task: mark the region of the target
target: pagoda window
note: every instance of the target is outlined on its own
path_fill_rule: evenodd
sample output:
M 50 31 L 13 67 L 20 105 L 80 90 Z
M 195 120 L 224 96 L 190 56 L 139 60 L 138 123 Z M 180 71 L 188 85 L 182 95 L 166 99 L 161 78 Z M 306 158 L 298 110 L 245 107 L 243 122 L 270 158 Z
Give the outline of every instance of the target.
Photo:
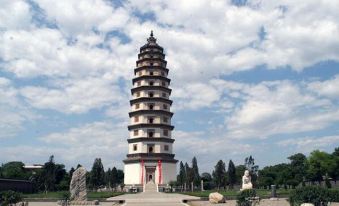
M 140 104 L 138 103 L 136 104 L 135 105 L 135 109 L 139 109 L 140 108 Z
M 139 134 L 139 130 L 134 130 L 133 132 L 134 136 L 138 136 Z
M 134 122 L 139 122 L 139 116 L 135 116 L 134 118 Z
M 165 76 L 165 72 L 161 72 L 161 75 L 164 76 Z
M 167 104 L 163 104 L 163 109 L 167 110 L 168 108 Z
M 148 153 L 153 153 L 153 146 L 149 146 L 148 149 Z
M 139 71 L 138 74 L 140 76 L 142 76 L 142 71 Z
M 154 97 L 154 93 L 152 92 L 150 92 L 148 93 L 149 97 Z
M 138 81 L 137 84 L 137 86 L 141 86 L 141 81 Z
M 153 62 L 150 62 L 150 66 L 153 66 Z
M 153 70 L 152 72 L 151 70 L 149 73 L 150 76 L 153 76 L 154 74 Z
M 169 146 L 168 145 L 164 145 L 164 150 L 167 151 L 169 150 Z
M 166 87 L 166 82 L 164 81 L 162 81 L 162 86 L 165 87 Z
M 168 118 L 167 117 L 163 117 L 163 122 L 168 123 Z
M 167 96 L 167 94 L 166 93 L 162 93 L 162 97 L 166 98 Z
M 154 122 L 154 117 L 149 117 L 148 119 L 148 123 L 153 124 Z
M 151 58 L 153 58 L 152 54 L 150 57 Z
M 154 108 L 154 104 L 149 104 L 149 110 L 153 110 Z
M 137 144 L 133 144 L 133 151 L 137 151 Z
M 137 92 L 136 95 L 136 97 L 140 97 L 140 92 Z
M 168 134 L 168 130 L 163 130 L 163 134 L 164 136 L 168 136 L 169 132 Z
M 154 84 L 153 80 L 152 82 L 151 80 L 149 83 L 150 86 L 153 86 Z
M 152 129 L 148 129 L 150 130 L 147 130 L 148 137 L 150 138 L 154 137 L 154 132 L 156 132 Z

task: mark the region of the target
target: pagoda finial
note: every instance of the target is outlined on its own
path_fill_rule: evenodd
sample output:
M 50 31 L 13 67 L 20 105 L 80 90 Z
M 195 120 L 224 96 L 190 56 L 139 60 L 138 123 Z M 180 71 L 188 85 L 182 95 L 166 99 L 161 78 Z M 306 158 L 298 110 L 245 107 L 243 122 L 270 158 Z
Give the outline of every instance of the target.
M 151 30 L 150 37 L 147 39 L 148 43 L 152 43 L 155 44 L 156 42 L 156 38 L 154 38 L 153 34 L 153 30 Z

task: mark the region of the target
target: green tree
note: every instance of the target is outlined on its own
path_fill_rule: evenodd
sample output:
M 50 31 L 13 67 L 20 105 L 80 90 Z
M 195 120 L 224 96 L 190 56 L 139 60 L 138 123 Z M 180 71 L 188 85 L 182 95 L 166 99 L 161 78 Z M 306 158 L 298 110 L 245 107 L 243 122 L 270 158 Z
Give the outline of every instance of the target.
M 213 180 L 212 177 L 213 176 L 209 173 L 205 172 L 203 174 L 202 172 L 201 179 L 205 182 L 209 182 Z
M 201 179 L 203 180 L 204 184 L 204 189 L 209 190 L 214 189 L 215 187 L 215 185 L 213 181 L 212 175 L 209 173 L 205 172 L 201 174 Z
M 90 186 L 95 189 L 98 189 L 99 187 L 104 185 L 105 177 L 105 173 L 104 168 L 102 163 L 101 158 L 96 158 L 94 161 L 91 172 L 90 173 Z
M 241 184 L 242 182 L 242 176 L 243 176 L 246 169 L 247 168 L 243 165 L 239 165 L 237 166 L 236 167 L 236 180 L 237 184 Z
M 201 179 L 200 178 L 199 170 L 196 157 L 195 156 L 192 160 L 192 166 L 193 178 L 193 182 L 195 186 L 199 186 L 200 184 Z
M 118 176 L 118 172 L 116 168 L 117 167 L 113 167 L 111 173 L 111 184 L 113 185 L 110 185 L 114 188 L 117 186 L 119 177 Z
M 117 182 L 118 184 L 122 184 L 124 180 L 124 174 L 123 170 L 118 169 L 117 172 Z
M 228 172 L 227 170 L 228 177 L 228 181 L 231 189 L 233 189 L 234 184 L 236 184 L 236 179 L 237 181 L 236 174 L 236 169 L 234 164 L 232 160 L 230 160 L 228 166 Z
M 75 171 L 76 170 L 72 167 L 69 172 L 70 180 L 72 178 L 73 174 Z
M 225 163 L 221 160 L 219 160 L 215 166 L 215 168 L 212 175 L 215 183 L 219 191 L 220 189 L 220 187 L 223 186 L 224 188 L 225 184 L 225 178 L 226 174 Z
M 335 165 L 333 169 L 329 172 L 329 176 L 334 180 L 335 184 L 337 180 L 338 180 L 339 176 L 339 147 L 337 147 L 332 154 L 332 157 Z
M 186 183 L 188 187 L 190 187 L 190 183 L 193 182 L 194 178 L 194 176 L 192 168 L 188 166 L 190 165 L 187 164 L 187 162 L 185 163 L 186 179 Z
M 1 174 L 3 178 L 16 179 L 28 179 L 30 175 L 24 169 L 24 163 L 16 161 L 12 161 L 14 162 L 9 162 L 3 165 L 2 164 Z
M 105 173 L 105 179 L 106 187 L 107 185 L 110 189 L 112 186 L 112 180 L 111 182 L 112 178 L 112 171 L 109 167 L 108 169 Z
M 180 161 L 180 168 L 179 173 L 177 177 L 177 181 L 179 185 L 183 187 L 184 184 L 187 180 L 186 179 L 186 172 L 185 167 L 182 161 Z
M 326 153 L 327 152 L 322 152 L 318 150 L 314 150 L 310 155 L 308 159 L 309 167 L 308 171 L 309 179 L 312 181 L 316 181 L 320 184 L 323 179 L 324 176 L 326 176 L 334 170 L 335 170 L 336 165 L 335 161 L 330 154 Z
M 287 158 L 291 161 L 290 163 L 291 171 L 294 178 L 298 183 L 302 183 L 304 180 L 306 174 L 307 168 L 307 159 L 305 155 L 301 153 L 297 153 Z
M 271 166 L 266 166 L 268 167 L 265 167 L 261 170 L 259 170 L 259 176 L 258 180 L 259 186 L 265 188 L 270 188 L 270 186 L 274 184 L 277 174 L 273 171 Z
M 254 158 L 252 156 L 248 156 L 250 157 L 245 158 L 245 164 L 244 164 L 247 170 L 249 170 L 249 174 L 250 173 L 253 186 L 256 187 L 257 182 L 257 178 L 259 167 L 259 166 L 255 164 Z
M 55 190 L 56 178 L 56 166 L 54 161 L 54 157 L 52 154 L 49 159 L 49 161 L 44 164 L 43 169 L 41 174 L 43 181 L 43 185 L 45 193 L 50 192 L 48 191 L 53 191 Z

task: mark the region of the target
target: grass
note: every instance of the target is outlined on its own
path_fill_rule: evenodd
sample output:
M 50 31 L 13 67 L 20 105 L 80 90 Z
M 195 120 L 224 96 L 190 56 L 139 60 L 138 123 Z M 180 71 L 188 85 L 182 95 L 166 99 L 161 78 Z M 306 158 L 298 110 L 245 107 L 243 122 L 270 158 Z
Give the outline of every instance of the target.
M 42 193 L 24 194 L 23 193 L 23 198 L 30 199 L 62 199 L 64 198 L 64 194 L 68 192 L 69 191 L 59 191 L 55 192 L 48 192 L 47 194 L 42 192 Z M 87 196 L 89 200 L 100 199 L 105 199 L 111 197 L 120 195 L 125 194 L 122 192 L 88 192 Z
M 221 191 L 213 190 L 207 190 L 205 191 L 184 192 L 179 192 L 179 193 L 188 195 L 206 198 L 208 197 L 210 193 L 214 192 L 218 192 L 223 195 L 231 199 L 234 199 L 237 195 L 240 192 L 237 190 L 219 190 Z M 269 198 L 271 195 L 271 190 L 260 189 L 256 189 L 257 195 L 261 198 Z M 293 190 L 278 189 L 277 192 L 277 196 L 280 197 L 288 197 L 289 193 Z

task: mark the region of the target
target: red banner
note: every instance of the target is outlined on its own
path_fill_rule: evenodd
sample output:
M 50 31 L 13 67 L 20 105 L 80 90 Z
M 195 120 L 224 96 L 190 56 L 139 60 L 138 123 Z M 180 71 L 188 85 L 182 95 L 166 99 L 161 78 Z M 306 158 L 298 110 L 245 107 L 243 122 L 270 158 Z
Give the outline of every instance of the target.
M 144 162 L 145 161 L 141 160 L 141 183 L 143 186 L 144 182 Z
M 162 180 L 162 164 L 160 159 L 158 162 L 159 176 L 159 184 L 161 184 Z

